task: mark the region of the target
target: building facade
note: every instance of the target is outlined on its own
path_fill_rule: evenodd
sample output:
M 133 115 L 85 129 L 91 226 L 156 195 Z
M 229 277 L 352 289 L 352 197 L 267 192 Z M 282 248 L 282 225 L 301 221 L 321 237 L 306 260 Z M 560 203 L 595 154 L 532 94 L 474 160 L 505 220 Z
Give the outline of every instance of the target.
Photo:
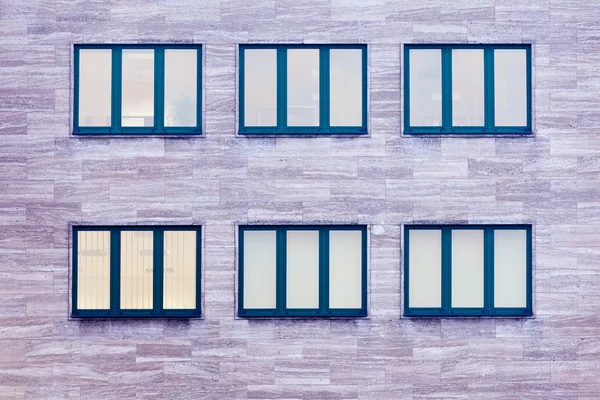
M 600 157 L 598 90 L 600 86 L 600 10 L 593 0 L 458 0 L 338 0 L 74 1 L 31 0 L 0 3 L 0 391 L 0 397 L 35 399 L 85 398 L 262 399 L 531 399 L 590 400 L 600 398 Z M 74 226 L 198 228 L 196 304 L 201 318 L 112 318 L 80 318 L 74 314 Z M 365 50 L 365 133 L 240 135 L 240 48 L 257 44 L 351 45 Z M 75 53 L 79 45 L 122 44 L 197 45 L 200 56 L 199 132 L 85 135 L 75 132 Z M 361 315 L 252 316 L 240 314 L 240 227 L 258 226 L 360 227 L 365 240 Z M 524 45 L 530 52 L 531 133 L 475 132 L 412 134 L 406 129 L 405 65 L 407 45 Z M 528 302 L 521 315 L 419 316 L 407 309 L 407 226 L 519 226 L 529 233 Z M 333 257 L 331 235 L 327 255 Z

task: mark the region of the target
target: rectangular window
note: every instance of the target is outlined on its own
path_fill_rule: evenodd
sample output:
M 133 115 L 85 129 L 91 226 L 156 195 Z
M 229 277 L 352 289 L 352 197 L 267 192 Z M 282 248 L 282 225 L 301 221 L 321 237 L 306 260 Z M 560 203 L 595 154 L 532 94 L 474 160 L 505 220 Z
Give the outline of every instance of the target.
M 240 103 L 239 134 L 307 134 L 311 135 L 356 134 L 367 134 L 367 50 L 366 45 L 240 45 Z
M 89 317 L 132 318 L 176 318 L 197 317 L 201 316 L 200 299 L 200 263 L 201 233 L 199 227 L 185 226 L 125 226 L 121 227 L 73 227 L 73 293 L 72 316 L 78 318 Z
M 201 134 L 201 45 L 75 45 L 74 134 L 121 135 L 134 134 L 153 135 L 184 134 Z
M 362 226 L 241 226 L 239 232 L 239 290 L 238 297 L 239 305 L 238 316 L 245 317 L 358 317 L 367 316 L 366 305 L 367 276 L 366 271 L 366 227 Z
M 420 44 L 404 46 L 404 110 L 404 132 L 408 134 L 526 134 L 532 132 L 531 121 L 532 100 L 531 69 L 531 45 L 446 45 Z
M 410 316 L 532 316 L 532 230 L 530 225 L 464 225 L 450 226 L 428 225 L 405 226 L 404 239 L 404 315 Z

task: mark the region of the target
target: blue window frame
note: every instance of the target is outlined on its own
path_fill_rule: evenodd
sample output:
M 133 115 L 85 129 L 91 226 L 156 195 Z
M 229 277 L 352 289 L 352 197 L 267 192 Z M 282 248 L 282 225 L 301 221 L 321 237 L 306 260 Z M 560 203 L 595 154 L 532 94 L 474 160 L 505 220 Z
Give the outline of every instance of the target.
M 367 134 L 367 45 L 307 45 L 301 44 L 279 45 L 265 45 L 248 44 L 240 45 L 239 72 L 239 135 L 328 135 L 345 134 L 354 135 Z
M 531 46 L 527 44 L 503 45 L 459 44 L 416 44 L 404 46 L 404 133 L 409 134 L 528 134 L 532 132 L 532 79 Z
M 365 226 L 278 226 L 240 226 L 239 231 L 239 257 L 238 316 L 243 317 L 363 317 L 367 315 L 367 243 Z
M 159 45 L 148 44 L 140 45 L 135 44 L 123 45 L 79 44 L 74 47 L 74 96 L 73 133 L 79 135 L 200 135 L 202 131 L 202 53 L 200 45 L 187 44 Z
M 72 318 L 190 318 L 201 317 L 201 228 L 197 226 L 78 226 L 73 228 Z
M 454 225 L 450 226 L 430 225 L 405 225 L 404 236 L 404 315 L 417 317 L 464 316 L 532 316 L 532 225 Z

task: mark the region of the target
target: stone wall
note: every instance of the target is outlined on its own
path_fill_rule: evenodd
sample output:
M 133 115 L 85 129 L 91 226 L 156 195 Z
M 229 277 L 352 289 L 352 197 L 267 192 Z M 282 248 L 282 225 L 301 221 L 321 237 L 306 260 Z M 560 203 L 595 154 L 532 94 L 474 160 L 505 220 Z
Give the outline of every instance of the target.
M 600 7 L 595 0 L 73 0 L 3 0 L 0 11 L 0 397 L 27 398 L 320 399 L 521 399 L 590 400 L 600 398 L 600 79 Z M 203 224 L 204 228 L 204 320 L 148 320 L 78 321 L 69 319 L 70 224 Z M 369 225 L 369 319 L 350 320 L 235 320 L 236 225 L 248 223 L 357 223 Z M 367 43 L 369 54 L 369 138 L 236 138 L 236 55 L 237 43 L 274 42 Z M 525 319 L 402 319 L 402 224 L 419 223 L 532 223 L 534 232 L 534 318 Z M 204 44 L 205 138 L 94 138 L 71 136 L 73 43 L 155 43 L 192 42 Z M 534 136 L 526 137 L 411 137 L 402 135 L 402 44 L 420 42 L 451 43 L 533 43 Z

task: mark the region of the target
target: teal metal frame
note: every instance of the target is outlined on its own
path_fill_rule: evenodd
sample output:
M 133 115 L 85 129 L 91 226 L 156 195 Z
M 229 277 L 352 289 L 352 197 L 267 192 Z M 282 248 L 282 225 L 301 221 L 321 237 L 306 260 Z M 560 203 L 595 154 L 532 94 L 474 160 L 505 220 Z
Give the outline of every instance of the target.
M 202 46 L 193 44 L 131 44 L 123 45 L 101 44 L 77 44 L 74 49 L 74 96 L 73 135 L 202 135 Z M 164 127 L 164 52 L 168 49 L 197 49 L 197 68 L 196 127 Z M 121 123 L 122 100 L 121 95 L 122 59 L 122 50 L 150 49 L 154 50 L 154 127 L 123 127 Z M 111 92 L 111 127 L 79 127 L 79 52 L 83 49 L 107 49 L 112 51 Z
M 201 227 L 197 226 L 73 226 L 72 275 L 72 310 L 71 317 L 76 318 L 196 318 L 201 317 Z M 143 310 L 120 310 L 120 245 L 121 231 L 153 231 L 153 309 Z M 196 309 L 163 309 L 163 247 L 164 231 L 196 231 Z M 78 235 L 79 231 L 110 231 L 110 310 L 83 310 L 77 308 L 77 301 L 78 289 L 77 285 L 78 265 Z
M 404 229 L 404 316 L 417 317 L 455 317 L 468 316 L 525 317 L 533 315 L 532 308 L 532 225 L 406 225 Z M 455 308 L 451 307 L 452 291 L 451 279 L 452 269 L 451 260 L 452 238 L 451 231 L 460 229 L 484 229 L 484 308 Z M 497 308 L 493 306 L 494 296 L 494 230 L 513 230 L 516 229 L 525 230 L 527 241 L 526 308 Z M 411 230 L 440 230 L 442 234 L 441 253 L 442 261 L 441 266 L 442 270 L 441 294 L 442 304 L 441 308 L 416 308 L 410 307 L 409 298 L 409 282 L 410 276 L 409 253 L 410 234 Z
M 467 135 L 492 134 L 513 134 L 524 135 L 532 133 L 532 73 L 531 44 L 495 44 L 491 45 L 473 44 L 413 44 L 404 46 L 404 134 L 463 134 Z M 484 94 L 485 102 L 484 117 L 485 125 L 480 127 L 452 127 L 452 49 L 480 49 L 484 51 Z M 495 127 L 494 66 L 494 53 L 495 49 L 521 49 L 526 51 L 527 113 L 527 126 L 503 127 Z M 432 127 L 412 126 L 410 122 L 410 52 L 414 49 L 440 49 L 442 53 L 441 61 L 442 79 L 442 127 Z
M 368 135 L 367 126 L 367 96 L 368 92 L 367 65 L 367 45 L 357 44 L 293 44 L 283 45 L 261 44 L 245 44 L 239 46 L 239 135 L 246 135 Z M 287 49 L 316 49 L 320 51 L 320 66 L 319 83 L 320 95 L 319 100 L 320 122 L 319 126 L 308 127 L 294 126 L 287 126 Z M 275 49 L 277 53 L 277 125 L 272 127 L 248 127 L 244 126 L 245 114 L 245 80 L 244 76 L 245 66 L 245 49 Z M 329 54 L 330 49 L 357 49 L 362 50 L 362 125 L 354 127 L 330 126 L 330 59 Z
M 367 230 L 365 225 L 336 225 L 318 226 L 271 225 L 269 226 L 239 226 L 239 249 L 238 258 L 239 262 L 238 281 L 238 316 L 243 318 L 260 317 L 318 317 L 322 318 L 333 317 L 367 317 Z M 287 309 L 286 304 L 286 233 L 293 230 L 319 230 L 319 309 Z M 329 307 L 329 231 L 352 230 L 362 232 L 362 304 L 360 309 L 333 309 Z M 244 232 L 262 230 L 276 231 L 276 309 L 249 309 L 244 307 Z

